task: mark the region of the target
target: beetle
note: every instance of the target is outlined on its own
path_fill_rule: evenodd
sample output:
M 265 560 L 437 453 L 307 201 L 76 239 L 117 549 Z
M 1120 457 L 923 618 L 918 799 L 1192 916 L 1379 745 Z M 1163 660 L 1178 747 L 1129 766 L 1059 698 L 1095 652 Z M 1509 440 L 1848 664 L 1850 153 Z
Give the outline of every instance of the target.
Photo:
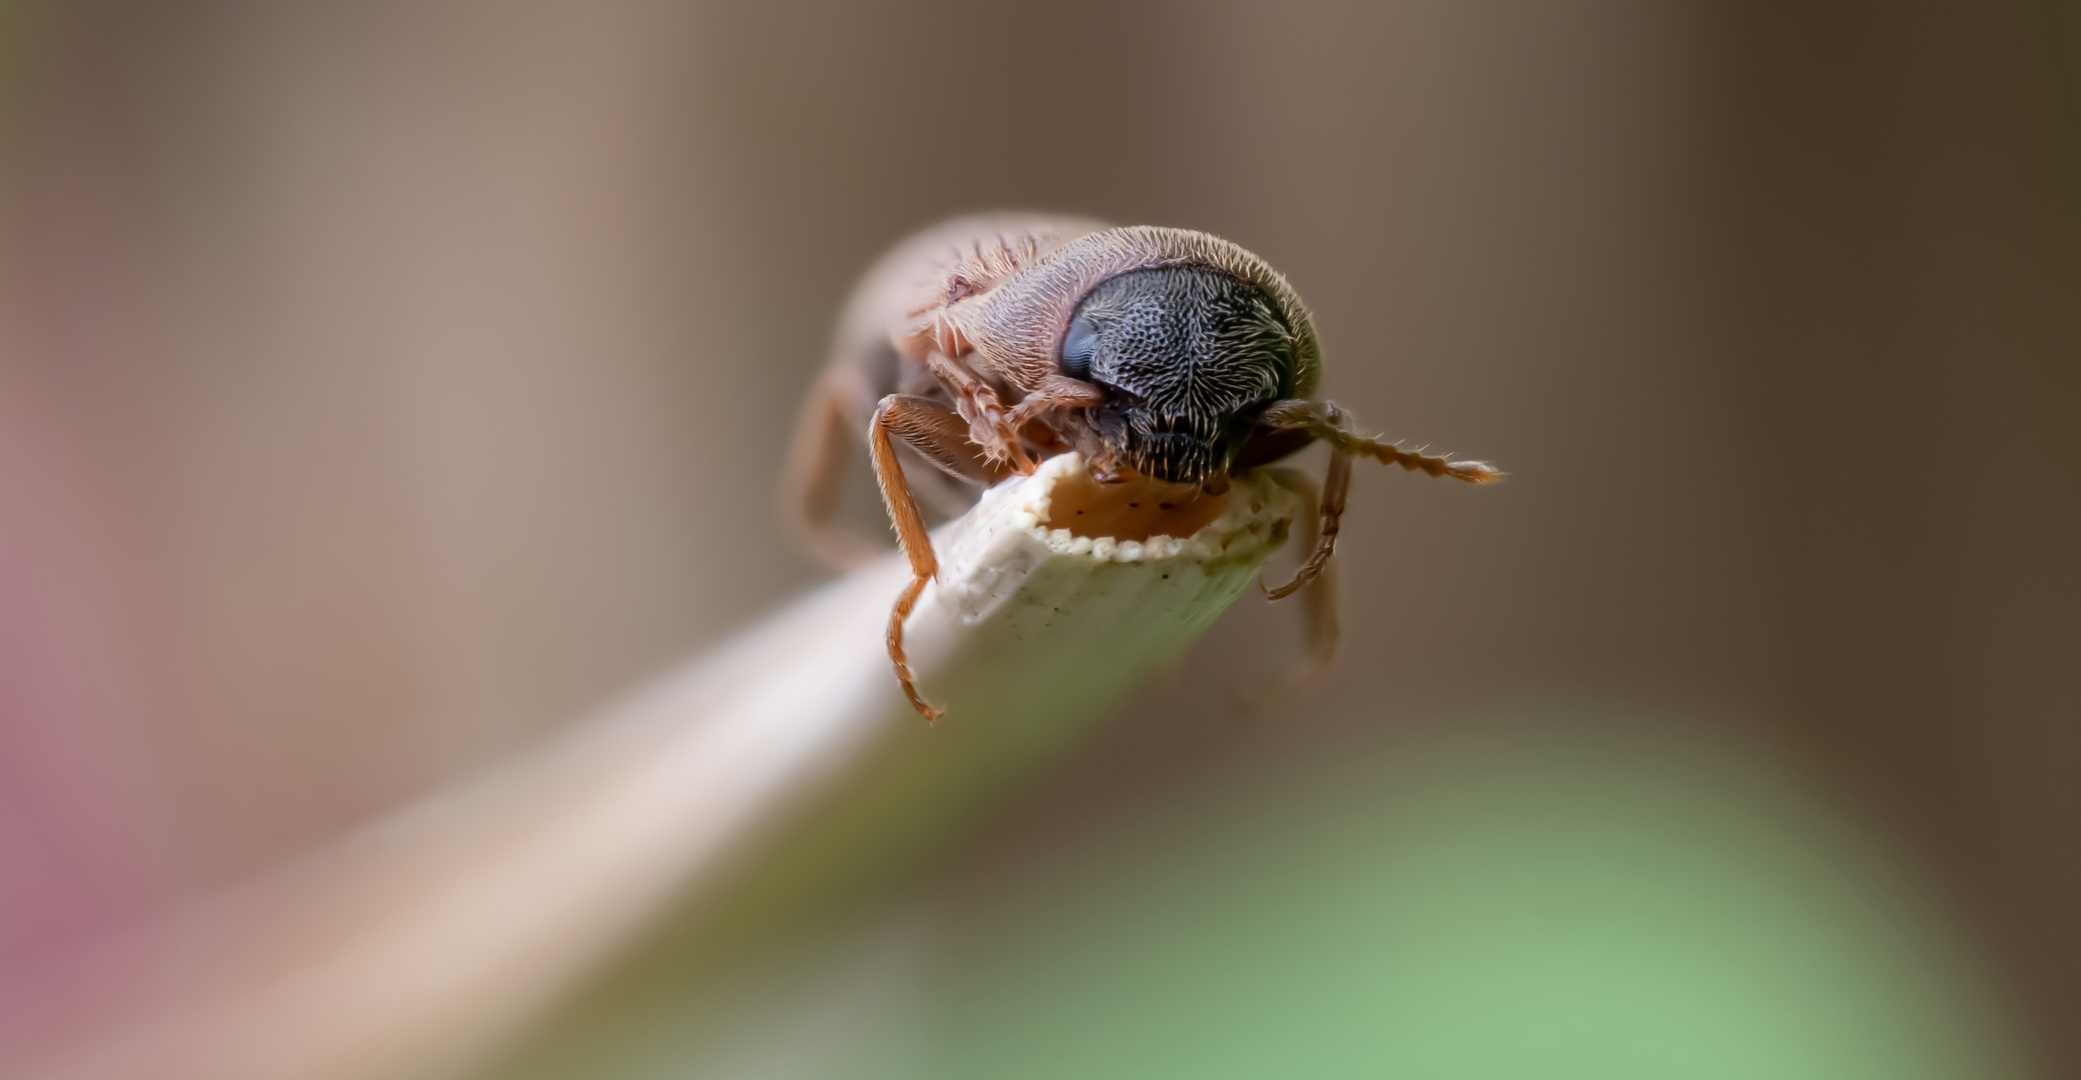
M 811 391 L 799 421 L 788 485 L 794 522 L 812 553 L 844 566 L 874 550 L 834 524 L 839 478 L 850 440 L 865 430 L 877 481 L 913 577 L 892 606 L 886 644 L 898 679 L 913 708 L 930 720 L 940 713 L 918 693 L 902 647 L 905 620 L 938 567 L 918 500 L 958 513 L 982 486 L 1032 471 L 1039 460 L 1074 449 L 1101 485 L 1141 479 L 1219 495 L 1234 475 L 1268 466 L 1319 440 L 1329 445 L 1329 464 L 1320 488 L 1289 469 L 1274 477 L 1310 502 L 1307 554 L 1291 582 L 1266 592 L 1275 601 L 1306 589 L 1318 659 L 1325 663 L 1335 643 L 1335 615 L 1326 572 L 1335 551 L 1354 457 L 1485 484 L 1501 474 L 1487 463 L 1431 456 L 1360 434 L 1336 405 L 1315 399 L 1322 363 L 1310 315 L 1286 279 L 1261 258 L 1230 242 L 1199 231 L 1148 226 L 1114 227 L 1079 217 L 997 213 L 958 218 L 924 230 L 896 246 L 868 272 L 844 309 L 830 363 Z

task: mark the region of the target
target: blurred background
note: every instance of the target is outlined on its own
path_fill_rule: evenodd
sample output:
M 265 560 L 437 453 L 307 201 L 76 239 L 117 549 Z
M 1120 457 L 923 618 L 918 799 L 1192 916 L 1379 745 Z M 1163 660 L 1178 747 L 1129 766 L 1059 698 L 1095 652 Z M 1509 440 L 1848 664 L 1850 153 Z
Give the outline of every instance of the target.
M 822 579 L 780 539 L 773 492 L 796 409 L 855 274 L 904 232 L 959 210 L 1027 207 L 1215 231 L 1280 266 L 1316 311 L 1329 395 L 1388 436 L 1496 461 L 1512 480 L 1489 491 L 1362 472 L 1345 532 L 1346 664 L 1323 690 L 1267 724 L 1236 719 L 1232 690 L 1298 647 L 1296 614 L 1245 597 L 1182 665 L 922 880 L 898 926 L 939 925 L 941 1016 L 912 1033 L 900 1075 L 1161 1075 L 1119 1065 L 1184 1019 L 1133 1012 L 1219 970 L 1323 994 L 1353 957 L 1271 927 L 1401 927 L 1355 955 L 1394 978 L 1376 1012 L 1410 1028 L 1348 1053 L 1430 1076 L 1468 1040 L 1518 1045 L 1510 1075 L 1805 1075 L 1761 1054 L 1772 1038 L 1847 1064 L 1812 1075 L 2081 1075 L 2081 60 L 2081 14 L 2048 1 L 1158 3 L 725 5 L 637 0 L 295 4 L 81 1 L 0 5 L 0 996 L 21 1003 L 67 958 L 500 760 Z M 1159 911 L 1262 935 L 1218 958 Z M 1686 972 L 1725 991 L 1682 1022 L 1659 1015 Z M 1601 1001 L 1634 1024 L 1553 1020 L 1548 1000 Z M 1196 1074 L 1274 1075 L 1279 1063 L 1214 1054 Z M 1524 1071 L 1562 1048 L 1630 1069 Z M 1517 1008 L 1567 1030 L 1458 1028 Z M 1635 899 L 1653 914 L 1590 933 L 1567 897 L 1603 919 Z M 1301 917 L 1310 902 L 1378 887 L 1379 904 Z M 1267 897 L 1208 882 L 1284 881 Z

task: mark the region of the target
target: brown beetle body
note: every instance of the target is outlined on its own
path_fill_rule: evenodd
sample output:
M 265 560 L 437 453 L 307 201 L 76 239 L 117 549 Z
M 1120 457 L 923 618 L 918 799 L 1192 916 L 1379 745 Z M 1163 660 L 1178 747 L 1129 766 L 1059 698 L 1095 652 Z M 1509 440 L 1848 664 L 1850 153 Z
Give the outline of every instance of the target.
M 799 524 L 812 549 L 832 562 L 851 562 L 871 547 L 832 528 L 836 473 L 852 434 L 866 427 L 882 494 L 915 576 L 892 611 L 889 650 L 905 692 L 921 714 L 938 715 L 916 692 L 903 656 L 902 623 L 937 566 L 917 501 L 919 493 L 950 510 L 973 497 L 972 487 L 1031 472 L 1038 459 L 1078 450 L 1093 480 L 1113 484 L 1137 478 L 1223 491 L 1231 474 L 1272 463 L 1319 439 L 1330 443 L 1333 459 L 1320 496 L 1297 474 L 1281 479 L 1319 504 L 1320 530 L 1296 580 L 1270 594 L 1275 600 L 1307 587 L 1320 662 L 1335 644 L 1327 577 L 1354 454 L 1477 483 L 1499 475 L 1488 465 L 1417 455 L 1349 431 L 1336 406 L 1312 400 L 1320 378 L 1320 354 L 1309 315 L 1286 280 L 1255 254 L 1203 232 L 1144 226 L 1110 228 L 1083 218 L 995 215 L 955 219 L 906 240 L 874 267 L 845 310 L 833 361 L 804 409 L 790 482 Z M 905 469 L 923 459 L 937 470 Z

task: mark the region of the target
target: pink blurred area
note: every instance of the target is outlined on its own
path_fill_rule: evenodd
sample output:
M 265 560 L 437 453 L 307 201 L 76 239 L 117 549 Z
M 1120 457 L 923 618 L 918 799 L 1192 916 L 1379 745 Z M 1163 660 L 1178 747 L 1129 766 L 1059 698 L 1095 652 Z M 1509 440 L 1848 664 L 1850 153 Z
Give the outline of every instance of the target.
M 152 716 L 139 683 L 138 657 L 123 646 L 119 587 L 110 579 L 111 557 L 102 523 L 95 521 L 76 447 L 68 445 L 67 432 L 53 429 L 49 407 L 18 382 L 0 389 L 0 497 L 9 525 L 0 531 L 0 715 L 14 720 L 0 727 L 0 896 L 0 965 L 15 970 L 164 904 L 184 885 L 187 837 L 148 750 Z
M 1390 436 L 1499 461 L 1512 481 L 1475 499 L 1398 475 L 1362 476 L 1347 529 L 1348 663 L 1305 716 L 1401 718 L 1508 700 L 1620 702 L 1706 718 L 1785 755 L 1925 866 L 2022 1000 L 2056 1063 L 2081 1063 L 2081 1036 L 2054 1021 L 2081 1003 L 2077 667 L 2081 635 L 2081 337 L 2072 303 L 2081 257 L 2073 32 L 2050 3 L 1731 3 L 1060 4 L 1009 10 L 931 2 L 793 7 L 442 0 L 421 4 L 81 3 L 18 6 L 7 15 L 0 172 L 0 965 L 0 992 L 34 995 L 38 971 L 509 755 L 816 579 L 779 533 L 771 494 L 799 399 L 854 275 L 903 232 L 951 212 L 1012 205 L 1214 230 L 1266 255 L 1316 308 L 1334 397 Z M 1294 646 L 1293 615 L 1248 603 L 1027 807 L 1053 830 L 1097 819 L 1141 789 L 1300 745 L 1333 749 L 1358 721 L 1227 724 L 1225 692 Z
M 0 969 L 67 946 L 198 889 L 244 875 L 520 744 L 754 610 L 801 568 L 768 545 L 740 545 L 727 569 L 704 557 L 717 530 L 769 529 L 764 467 L 708 505 L 699 458 L 759 422 L 785 424 L 788 402 L 699 418 L 705 385 L 727 396 L 732 378 L 687 364 L 677 335 L 700 324 L 672 210 L 645 139 L 670 104 L 648 84 L 671 40 L 579 13 L 280 11 L 106 6 L 24 15 L 12 74 L 4 379 L 4 699 L 0 788 L 11 807 L 0 857 Z

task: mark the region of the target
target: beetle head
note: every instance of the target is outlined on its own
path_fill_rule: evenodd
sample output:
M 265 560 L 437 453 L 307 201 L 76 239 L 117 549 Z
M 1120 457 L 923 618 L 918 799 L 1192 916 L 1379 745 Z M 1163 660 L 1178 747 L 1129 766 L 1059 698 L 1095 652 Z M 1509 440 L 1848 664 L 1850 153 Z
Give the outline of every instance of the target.
M 1107 453 L 1143 474 L 1174 482 L 1203 483 L 1224 477 L 1257 410 L 1293 391 L 1296 376 L 1294 338 L 1274 305 L 1258 287 L 1213 267 L 1187 264 L 1118 273 L 1095 286 L 1077 306 L 1061 345 L 1059 361 L 1063 374 L 1103 387 L 1108 400 L 1091 411 L 1091 426 Z

